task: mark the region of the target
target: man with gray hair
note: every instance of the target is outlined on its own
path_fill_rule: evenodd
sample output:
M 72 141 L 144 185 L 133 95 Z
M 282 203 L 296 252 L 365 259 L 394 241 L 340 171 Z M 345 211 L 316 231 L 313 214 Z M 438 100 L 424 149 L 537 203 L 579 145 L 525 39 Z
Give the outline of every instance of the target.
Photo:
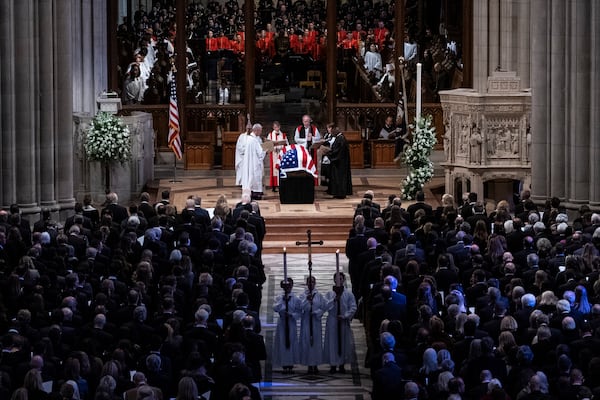
M 258 124 L 254 124 L 251 131 L 246 140 L 245 153 L 241 162 L 240 173 L 240 183 L 242 187 L 242 193 L 250 193 L 252 200 L 258 200 L 262 199 L 263 191 L 263 180 L 264 158 L 266 153 L 262 146 L 262 125 Z
M 132 381 L 135 386 L 132 388 L 124 392 L 124 400 L 138 400 L 138 391 L 142 394 L 146 395 L 146 399 L 150 399 L 150 392 L 152 392 L 155 400 L 163 400 L 163 395 L 162 391 L 158 387 L 152 386 L 148 384 L 146 376 L 143 372 L 137 371 L 133 376 Z

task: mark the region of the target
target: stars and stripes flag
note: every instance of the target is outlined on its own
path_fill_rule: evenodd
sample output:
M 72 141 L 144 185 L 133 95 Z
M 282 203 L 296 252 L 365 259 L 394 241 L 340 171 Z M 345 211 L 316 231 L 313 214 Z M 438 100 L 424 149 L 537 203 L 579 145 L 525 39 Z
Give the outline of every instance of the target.
M 314 161 L 307 150 L 304 146 L 293 144 L 283 147 L 277 166 L 279 169 L 281 178 L 287 178 L 287 172 L 304 171 L 312 175 L 316 179 L 318 176 L 316 166 Z
M 180 132 L 179 116 L 177 99 L 176 86 L 174 82 L 171 86 L 170 96 L 169 111 L 169 124 L 168 145 L 173 151 L 177 159 L 181 159 L 183 154 L 182 150 L 182 146 Z

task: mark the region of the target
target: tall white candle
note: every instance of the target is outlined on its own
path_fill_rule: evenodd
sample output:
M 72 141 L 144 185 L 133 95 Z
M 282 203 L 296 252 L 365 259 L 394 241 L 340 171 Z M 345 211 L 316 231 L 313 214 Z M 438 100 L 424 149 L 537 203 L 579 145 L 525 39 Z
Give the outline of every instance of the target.
M 284 247 L 283 250 L 283 266 L 284 278 L 284 282 L 287 283 L 287 256 L 286 247 Z
M 336 270 L 335 285 L 337 286 L 341 286 L 341 279 L 339 275 L 340 274 L 339 255 L 339 249 L 337 249 L 336 252 Z
M 417 63 L 417 74 L 416 95 L 416 116 L 417 124 L 421 116 L 421 94 L 422 88 L 421 90 L 422 80 L 422 65 L 421 63 Z

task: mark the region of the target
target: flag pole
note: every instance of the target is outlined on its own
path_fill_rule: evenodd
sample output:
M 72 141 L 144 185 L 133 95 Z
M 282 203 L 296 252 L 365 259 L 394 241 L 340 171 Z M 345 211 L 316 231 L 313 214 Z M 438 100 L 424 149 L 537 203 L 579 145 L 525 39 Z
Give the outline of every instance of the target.
M 173 155 L 173 161 L 174 159 L 173 168 L 173 179 L 169 182 L 172 183 L 182 182 L 181 180 L 177 180 L 176 172 L 177 168 L 177 158 L 174 152 Z

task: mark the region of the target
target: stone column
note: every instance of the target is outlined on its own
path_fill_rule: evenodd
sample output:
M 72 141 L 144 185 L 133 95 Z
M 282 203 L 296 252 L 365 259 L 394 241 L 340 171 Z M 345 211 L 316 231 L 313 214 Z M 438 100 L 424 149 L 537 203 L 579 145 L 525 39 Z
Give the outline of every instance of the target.
M 0 55 L 0 90 L 0 129 L 1 133 L 0 138 L 1 149 L 0 156 L 0 206 L 7 206 L 14 201 L 16 188 L 15 153 L 15 135 L 14 100 L 15 89 L 14 82 L 14 58 L 15 54 L 14 39 L 14 1 L 10 0 L 3 0 L 0 2 L 2 9 L 0 13 Z
M 571 33 L 570 54 L 568 58 L 572 63 L 570 74 L 572 78 L 572 97 L 573 101 L 569 137 L 570 157 L 572 161 L 569 169 L 569 188 L 568 193 L 572 203 L 586 203 L 589 199 L 589 191 L 590 185 L 597 185 L 598 182 L 590 182 L 590 155 L 589 151 L 590 137 L 598 132 L 592 132 L 599 127 L 590 125 L 590 80 L 591 76 L 590 65 L 591 43 L 590 35 L 591 31 L 590 16 L 592 1 L 573 1 L 571 12 Z
M 530 25 L 531 19 L 530 4 L 530 0 L 519 0 L 518 10 L 516 18 L 518 18 L 518 33 L 519 31 L 517 46 L 518 46 L 517 55 L 517 70 L 521 80 L 521 88 L 530 88 L 531 46 Z
M 592 2 L 592 9 L 590 14 L 592 19 L 590 32 L 591 42 L 590 46 L 591 52 L 590 68 L 591 68 L 590 90 L 591 96 L 590 106 L 591 110 L 590 123 L 591 127 L 600 127 L 600 4 L 597 2 Z M 590 204 L 596 207 L 600 206 L 600 185 L 597 184 L 600 178 L 600 158 L 596 156 L 600 153 L 600 139 L 597 134 L 590 133 L 590 144 L 589 148 L 591 160 L 590 177 Z
M 513 0 L 500 0 L 500 19 L 499 34 L 500 56 L 499 64 L 502 70 L 511 71 L 515 71 L 516 67 L 514 64 L 514 58 L 513 33 L 514 31 L 519 32 L 517 28 L 517 24 L 513 23 L 513 17 L 516 13 L 513 12 Z M 491 69 L 495 67 L 490 64 Z
M 473 76 L 472 80 L 473 84 L 473 89 L 478 92 L 483 93 L 487 91 L 488 63 L 488 5 L 487 1 L 473 1 Z
M 39 59 L 37 51 L 37 34 L 33 16 L 36 15 L 34 0 L 23 0 L 14 3 L 14 20 L 18 25 L 14 31 L 14 45 L 16 50 L 14 54 L 14 83 L 15 87 L 14 96 L 15 133 L 16 171 L 16 182 L 18 186 L 16 193 L 16 202 L 24 209 L 36 207 L 36 169 L 37 165 L 35 131 L 39 128 L 36 120 L 38 116 L 38 96 L 34 95 L 38 93 L 37 69 L 40 63 L 46 61 Z M 46 16 L 40 15 L 43 20 Z
M 41 62 L 39 63 L 40 101 L 39 151 L 40 169 L 39 175 L 40 179 L 40 206 L 53 207 L 56 203 L 54 181 L 55 174 L 54 165 L 54 111 L 55 105 L 54 100 L 54 57 L 53 50 L 54 46 L 53 35 L 54 30 L 52 14 L 53 10 L 53 0 L 39 0 L 39 14 L 45 17 L 39 18 L 39 53 Z
M 565 50 L 566 32 L 566 1 L 551 1 L 550 9 L 552 24 L 551 31 L 548 36 L 550 49 L 549 57 L 551 86 L 549 100 L 550 111 L 549 116 L 550 129 L 549 154 L 549 165 L 551 181 L 549 183 L 549 195 L 565 198 L 565 146 L 566 116 L 567 112 L 566 105 L 566 94 L 565 87 L 567 87 L 565 66 L 569 56 Z
M 72 2 L 72 39 L 73 79 L 75 83 L 73 87 L 73 106 L 74 112 L 87 112 L 94 116 L 97 110 L 96 101 L 97 95 L 111 87 L 108 82 L 107 61 L 108 50 L 107 39 L 108 35 L 107 10 L 106 0 L 83 0 Z
M 495 71 L 500 65 L 505 71 L 508 67 L 501 64 L 500 54 L 501 52 L 501 21 L 500 23 L 501 15 L 501 0 L 488 0 L 489 5 L 488 12 L 488 29 L 489 35 L 487 43 L 488 45 L 488 54 L 489 60 L 487 65 L 486 76 L 491 75 L 491 71 Z
M 532 61 L 532 73 L 537 77 L 532 82 L 532 116 L 531 130 L 532 134 L 531 155 L 532 181 L 532 195 L 534 199 L 545 200 L 549 195 L 548 168 L 549 140 L 547 132 L 549 128 L 548 122 L 548 85 L 549 79 L 547 71 L 548 36 L 548 4 L 546 0 L 531 0 L 531 15 L 532 43 L 531 47 Z
M 53 0 L 55 9 L 54 16 L 54 32 L 56 38 L 54 54 L 55 58 L 54 70 L 55 76 L 54 102 L 58 105 L 55 109 L 55 137 L 56 151 L 55 155 L 56 175 L 56 195 L 60 208 L 71 208 L 74 202 L 73 193 L 74 189 L 73 178 L 73 128 L 72 124 L 73 110 L 72 98 L 73 90 L 72 65 L 72 17 L 70 0 Z

